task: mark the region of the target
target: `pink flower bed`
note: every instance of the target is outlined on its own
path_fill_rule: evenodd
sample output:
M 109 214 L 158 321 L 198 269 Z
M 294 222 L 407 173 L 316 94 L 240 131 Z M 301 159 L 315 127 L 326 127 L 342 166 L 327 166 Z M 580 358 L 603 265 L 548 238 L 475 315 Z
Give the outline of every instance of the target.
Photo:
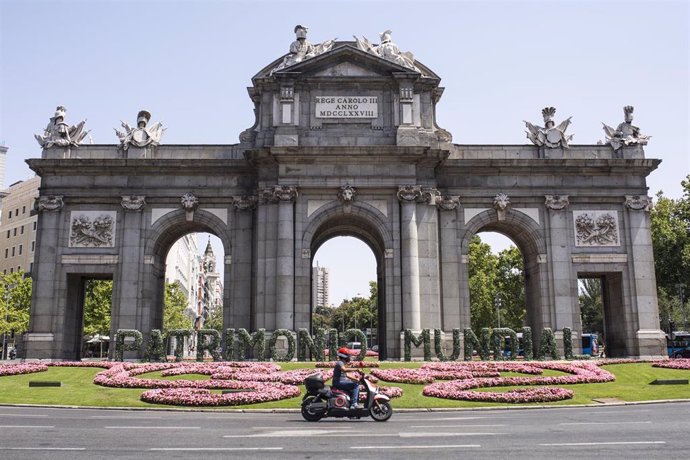
M 213 393 L 207 389 L 179 388 L 157 389 L 146 391 L 141 396 L 141 400 L 152 403 L 162 404 L 194 406 L 229 406 L 253 404 L 263 402 L 273 401 L 295 397 L 301 394 L 299 387 L 277 383 L 272 384 L 249 382 L 241 382 L 241 387 L 244 391 L 222 394 Z
M 518 403 L 539 402 L 550 402 L 571 399 L 574 393 L 570 390 L 552 387 L 546 387 L 544 388 L 527 388 L 515 389 L 504 393 L 488 392 L 462 391 L 456 393 L 456 399 L 483 402 Z
M 668 360 L 660 361 L 656 361 L 652 363 L 653 367 L 665 368 L 685 370 L 690 370 L 690 359 L 679 358 L 679 359 Z
M 535 377 L 475 378 L 436 383 L 426 386 L 423 391 L 422 395 L 447 399 L 480 400 L 481 396 L 474 396 L 475 392 L 467 391 L 478 388 L 505 386 L 550 385 L 589 383 L 601 383 L 615 380 L 614 375 L 600 368 L 595 363 L 579 362 L 568 363 L 558 362 L 540 362 L 531 364 L 544 369 L 549 369 L 569 373 L 570 375 L 561 376 Z M 526 392 L 520 392 L 520 402 L 536 402 L 543 401 L 543 394 Z M 507 400 L 501 402 L 513 402 Z
M 376 368 L 380 367 L 380 363 L 376 361 L 353 361 L 348 363 L 346 367 L 354 369 L 363 368 Z M 316 362 L 315 365 L 316 368 L 329 368 L 327 367 L 334 368 L 336 361 L 331 361 L 329 362 Z
M 39 363 L 21 363 L 19 364 L 0 364 L 0 376 L 7 376 L 24 374 L 28 374 L 46 371 L 49 369 L 45 364 Z

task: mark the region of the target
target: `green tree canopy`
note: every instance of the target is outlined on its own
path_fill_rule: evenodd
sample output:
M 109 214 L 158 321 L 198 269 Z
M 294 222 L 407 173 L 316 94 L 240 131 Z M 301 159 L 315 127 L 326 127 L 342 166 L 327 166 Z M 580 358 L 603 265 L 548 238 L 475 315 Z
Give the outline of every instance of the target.
M 24 272 L 20 270 L 19 271 L 6 274 L 0 274 L 0 300 L 4 305 L 0 319 L 0 333 L 11 333 L 13 330 L 17 335 L 28 331 L 29 316 L 31 300 L 32 280 L 28 277 L 24 278 Z
M 170 329 L 191 329 L 193 325 L 192 320 L 184 312 L 188 305 L 188 299 L 178 281 L 174 283 L 165 283 L 164 315 L 163 324 L 163 330 L 166 334 Z
M 604 324 L 602 286 L 602 280 L 598 278 L 587 278 L 579 280 L 579 300 L 582 324 L 582 333 L 599 333 L 603 341 Z
M 522 255 L 518 248 L 514 246 L 502 251 L 497 255 L 492 253 L 490 245 L 482 242 L 479 236 L 475 236 L 470 240 L 469 257 L 469 278 L 471 323 L 472 330 L 478 331 L 484 327 L 497 327 L 499 313 L 501 327 L 507 327 L 517 330 L 523 326 L 526 313 L 524 270 L 524 263 Z
M 113 285 L 112 280 L 87 279 L 85 285 L 84 307 L 83 316 L 83 334 L 92 336 L 96 334 L 110 336 L 112 295 Z
M 690 174 L 681 183 L 683 190 L 683 196 L 676 200 L 664 196 L 662 191 L 657 194 L 657 200 L 650 215 L 660 316 L 663 327 L 668 331 L 685 327 L 683 323 L 690 319 L 688 311 L 689 307 L 687 299 L 690 295 Z M 684 309 L 681 306 L 678 290 L 678 285 L 683 286 L 686 299 Z M 674 327 L 669 323 L 676 323 Z

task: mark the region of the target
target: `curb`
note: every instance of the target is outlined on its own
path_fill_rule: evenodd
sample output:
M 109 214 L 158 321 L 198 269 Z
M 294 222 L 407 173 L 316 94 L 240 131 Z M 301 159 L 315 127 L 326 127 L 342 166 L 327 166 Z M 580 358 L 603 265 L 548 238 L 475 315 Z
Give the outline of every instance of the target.
M 498 411 L 524 410 L 586 408 L 628 406 L 659 404 L 685 403 L 690 402 L 690 398 L 686 399 L 679 399 L 623 402 L 588 404 L 564 405 L 546 405 L 485 407 L 465 408 L 404 408 L 394 409 L 395 413 L 448 412 Z M 54 405 L 44 405 L 0 403 L 0 407 L 15 407 L 61 409 L 98 410 L 150 411 L 169 412 L 200 412 L 223 413 L 261 413 L 265 414 L 300 413 L 300 409 L 283 408 L 269 409 L 213 409 L 197 407 L 185 408 L 172 407 L 168 408 L 148 407 L 126 407 L 92 406 Z

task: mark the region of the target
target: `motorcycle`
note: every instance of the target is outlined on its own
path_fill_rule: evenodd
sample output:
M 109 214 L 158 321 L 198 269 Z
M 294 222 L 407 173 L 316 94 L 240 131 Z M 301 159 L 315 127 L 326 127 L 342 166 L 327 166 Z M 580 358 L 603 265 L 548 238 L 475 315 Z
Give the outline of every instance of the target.
M 311 422 L 315 422 L 325 417 L 332 417 L 341 418 L 345 417 L 359 419 L 363 417 L 371 416 L 377 422 L 386 422 L 392 415 L 393 411 L 389 397 L 379 392 L 378 387 L 368 380 L 364 374 L 360 372 L 359 384 L 365 388 L 360 394 L 365 394 L 365 401 L 361 408 L 350 409 L 350 394 L 345 391 L 326 386 L 321 374 L 309 375 L 304 381 L 306 392 L 301 404 L 301 413 L 304 419 Z

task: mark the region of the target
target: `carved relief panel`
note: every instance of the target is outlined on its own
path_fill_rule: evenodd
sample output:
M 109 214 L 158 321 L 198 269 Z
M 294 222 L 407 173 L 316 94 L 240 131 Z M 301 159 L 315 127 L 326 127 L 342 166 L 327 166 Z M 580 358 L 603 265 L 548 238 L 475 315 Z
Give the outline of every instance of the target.
M 113 211 L 72 211 L 70 218 L 70 228 L 69 247 L 97 248 L 108 247 L 114 247 L 117 212 Z
M 580 247 L 603 246 L 620 246 L 619 224 L 617 211 L 613 210 L 597 210 L 595 211 L 573 211 L 573 218 L 575 237 L 575 245 Z

